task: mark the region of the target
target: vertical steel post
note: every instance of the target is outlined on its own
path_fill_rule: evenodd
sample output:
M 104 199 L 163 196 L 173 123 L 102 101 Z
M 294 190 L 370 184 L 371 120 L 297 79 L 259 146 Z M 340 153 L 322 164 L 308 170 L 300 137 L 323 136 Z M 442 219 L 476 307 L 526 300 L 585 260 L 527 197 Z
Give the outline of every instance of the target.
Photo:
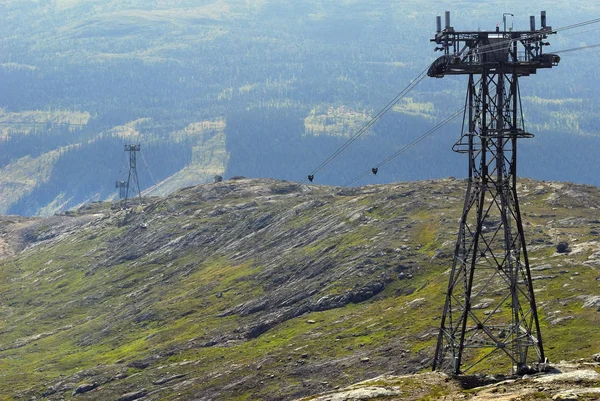
M 125 145 L 124 150 L 129 153 L 129 171 L 126 188 L 125 195 L 125 200 L 129 199 L 129 193 L 130 187 L 133 194 L 137 193 L 139 200 L 139 204 L 142 205 L 142 198 L 139 183 L 137 171 L 137 167 L 136 152 L 138 152 L 142 149 L 140 143 L 135 145 Z
M 433 368 L 455 374 L 468 372 L 482 362 L 497 364 L 500 359 L 508 359 L 513 373 L 524 373 L 531 361 L 541 362 L 545 360 L 542 340 L 517 192 L 517 140 L 534 136 L 525 131 L 518 81 L 519 77 L 531 75 L 541 68 L 551 68 L 559 63 L 560 57 L 550 54 L 542 54 L 543 45 L 548 35 L 553 33 L 548 26 L 538 31 L 474 31 L 458 32 L 452 28 L 437 32 L 433 40 L 446 53 L 433 63 L 428 72 L 428 76 L 469 75 L 462 138 L 454 145 L 454 151 L 468 154 L 469 166 L 467 187 L 435 352 Z M 538 358 L 530 355 L 533 348 Z
M 457 31 L 449 25 L 449 13 L 446 13 L 446 29 L 440 30 L 438 17 L 435 37 L 431 40 L 445 53 L 431 65 L 427 75 L 439 78 L 449 75 L 469 75 L 462 136 L 452 149 L 469 157 L 468 182 L 434 357 L 433 368 L 455 374 L 468 372 L 480 363 L 497 364 L 500 359 L 508 359 L 513 373 L 524 373 L 532 360 L 545 362 L 542 339 L 517 192 L 517 140 L 534 136 L 525 131 L 518 82 L 519 78 L 535 73 L 538 69 L 555 67 L 561 58 L 553 54 L 542 54 L 548 35 L 555 33 L 547 25 L 542 12 L 542 29 L 535 30 L 534 18 L 530 19 L 530 31 Z M 531 349 L 535 350 L 537 358 L 530 358 Z

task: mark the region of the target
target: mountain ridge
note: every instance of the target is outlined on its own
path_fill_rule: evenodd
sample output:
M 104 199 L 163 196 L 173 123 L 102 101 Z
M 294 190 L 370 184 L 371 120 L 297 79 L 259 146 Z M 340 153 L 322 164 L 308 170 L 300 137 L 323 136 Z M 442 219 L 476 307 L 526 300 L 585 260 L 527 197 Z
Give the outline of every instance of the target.
M 0 261 L 0 367 L 3 373 L 0 398 L 41 397 L 48 399 L 117 399 L 125 394 L 143 392 L 145 399 L 281 400 L 304 397 L 391 372 L 398 374 L 416 373 L 430 366 L 465 188 L 465 180 L 447 179 L 350 188 L 309 185 L 275 180 L 243 178 L 181 189 L 164 198 L 150 196 L 141 207 L 132 202 L 126 210 L 121 202 L 95 203 L 48 218 L 2 217 L 1 234 L 4 256 Z M 600 302 L 596 295 L 600 275 L 600 223 L 596 216 L 600 198 L 599 187 L 521 179 L 518 186 L 546 351 L 551 361 L 588 357 L 597 352 Z M 499 359 L 481 365 L 483 371 L 506 373 L 509 368 Z M 555 250 L 560 241 L 568 242 L 572 252 L 563 255 Z M 70 394 L 81 385 L 93 386 L 88 392 Z

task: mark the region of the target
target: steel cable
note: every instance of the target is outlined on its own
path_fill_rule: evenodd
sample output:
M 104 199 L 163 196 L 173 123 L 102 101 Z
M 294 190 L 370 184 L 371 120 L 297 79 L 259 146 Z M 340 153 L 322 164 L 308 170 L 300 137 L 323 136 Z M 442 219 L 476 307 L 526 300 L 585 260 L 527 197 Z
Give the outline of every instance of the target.
M 445 119 L 405 146 L 389 156 L 378 163 L 371 169 L 364 172 L 358 176 L 344 184 L 344 186 L 348 186 L 353 184 L 368 175 L 373 173 L 373 169 L 377 171 L 383 166 L 410 149 L 425 139 L 433 134 L 438 130 L 449 123 L 464 112 L 464 108 L 463 106 Z
M 309 177 L 313 177 L 342 153 L 342 152 L 363 135 L 380 119 L 411 91 L 419 83 L 427 76 L 426 74 L 429 68 L 429 65 L 408 85 L 383 108 L 365 124 L 349 139 L 318 166 L 310 172 Z M 307 179 L 306 179 L 301 183 L 306 183 Z
M 315 175 L 335 159 L 348 147 L 359 138 L 397 103 L 420 82 L 424 79 L 429 68 L 427 67 L 401 92 L 393 99 L 378 113 L 362 127 L 348 140 L 339 148 L 327 158 L 316 168 L 308 175 L 308 179 L 303 180 L 302 183 L 306 183 L 307 181 L 312 181 Z M 495 52 L 498 45 L 506 44 L 509 45 L 514 42 L 536 37 L 540 35 L 540 32 L 529 35 L 525 35 L 518 38 L 513 38 L 502 41 L 489 46 L 489 50 L 485 50 L 488 46 L 482 46 L 483 52 L 478 52 L 478 55 Z M 551 33 L 578 28 L 600 22 L 600 18 L 588 20 L 551 30 Z M 582 47 L 564 50 L 552 53 L 557 53 L 587 49 L 587 48 L 600 47 L 600 45 L 591 45 Z M 452 119 L 457 116 L 453 113 Z M 448 121 L 440 123 L 445 125 Z M 354 183 L 357 179 L 350 181 Z M 362 175 L 359 179 L 365 176 Z M 441 127 L 437 127 L 436 130 Z M 391 158 L 399 156 L 397 155 Z

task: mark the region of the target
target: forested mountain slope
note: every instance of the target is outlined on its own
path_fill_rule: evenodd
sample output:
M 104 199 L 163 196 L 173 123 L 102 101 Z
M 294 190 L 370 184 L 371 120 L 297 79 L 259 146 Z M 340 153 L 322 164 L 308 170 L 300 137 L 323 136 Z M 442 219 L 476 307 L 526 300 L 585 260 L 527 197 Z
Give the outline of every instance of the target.
M 435 16 L 452 10 L 452 25 L 462 29 L 493 29 L 505 12 L 514 13 L 514 28 L 528 29 L 529 16 L 545 9 L 551 26 L 564 27 L 600 16 L 598 3 L 585 0 L 574 5 L 554 0 L 530 5 L 511 0 L 499 5 L 487 2 L 424 1 L 220 0 L 186 1 L 128 0 L 53 0 L 35 1 L 5 0 L 0 3 L 0 213 L 49 214 L 87 202 L 115 197 L 114 180 L 127 178 L 128 167 L 122 144 L 142 143 L 142 157 L 137 169 L 144 189 L 166 180 L 157 193 L 165 193 L 177 187 L 207 182 L 216 174 L 301 180 L 354 133 L 437 57 L 429 41 L 435 29 Z M 600 184 L 597 174 L 589 167 L 598 153 L 597 83 L 594 78 L 599 54 L 593 49 L 564 53 L 559 67 L 522 80 L 521 89 L 528 128 L 537 138 L 522 142 L 520 174 L 537 178 Z M 463 102 L 466 83 L 462 78 L 423 81 L 371 130 L 318 175 L 317 182 L 342 185 L 402 147 L 452 113 Z M 358 184 L 466 175 L 466 161 L 449 150 L 460 134 L 459 119 L 382 169 L 378 176 L 361 180 Z M 596 44 L 600 36 L 596 24 L 550 36 L 549 52 Z

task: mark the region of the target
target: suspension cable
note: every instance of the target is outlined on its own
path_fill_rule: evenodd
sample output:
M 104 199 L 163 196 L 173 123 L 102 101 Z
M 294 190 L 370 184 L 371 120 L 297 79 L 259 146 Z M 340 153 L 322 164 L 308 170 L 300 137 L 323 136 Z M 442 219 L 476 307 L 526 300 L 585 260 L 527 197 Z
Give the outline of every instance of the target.
M 353 184 L 359 180 L 372 173 L 378 172 L 380 167 L 386 164 L 390 161 L 399 156 L 432 134 L 440 128 L 448 123 L 464 110 L 460 109 L 449 117 L 441 122 L 430 130 L 410 143 L 406 146 L 376 165 L 371 169 L 364 172 L 358 176 L 344 184 L 345 187 Z M 587 45 L 579 47 L 566 49 L 553 52 L 555 54 L 577 51 L 595 48 L 600 48 L 600 44 L 595 44 L 591 45 Z M 584 24 L 578 24 L 564 28 L 562 29 L 571 29 L 575 27 L 587 25 L 591 23 L 595 23 L 600 22 L 600 18 Z
M 153 186 L 150 188 L 153 188 L 157 186 L 157 183 L 153 176 L 151 172 L 144 156 L 142 152 L 140 152 L 140 154 L 142 157 L 143 162 L 148 173 L 153 183 Z
M 597 19 L 593 19 L 585 21 L 562 27 L 554 30 L 555 31 L 559 31 L 573 29 L 593 24 L 598 23 L 600 22 L 600 18 L 595 18 Z
M 567 35 L 563 34 L 558 34 L 561 38 L 565 38 L 582 34 L 587 33 L 588 33 L 600 30 L 600 28 L 592 28 L 594 29 L 590 29 L 582 31 L 571 33 Z
M 417 85 L 427 76 L 426 74 L 429 68 L 429 65 L 397 95 L 382 109 L 366 123 L 349 139 L 318 166 L 309 174 L 307 179 L 312 182 L 314 175 L 320 171 L 337 157 L 354 142 L 363 135 L 378 121 L 401 100 Z M 306 183 L 306 178 L 305 180 L 301 183 Z
M 588 49 L 600 47 L 600 44 L 594 44 L 592 45 L 587 45 L 579 47 L 561 50 L 553 52 L 553 54 L 556 54 L 570 52 Z
M 436 125 L 417 138 L 415 139 L 405 146 L 381 161 L 372 168 L 364 172 L 358 176 L 344 184 L 344 186 L 349 186 L 368 175 L 377 172 L 379 168 L 390 162 L 394 159 L 407 151 L 425 139 L 433 134 L 438 130 L 449 123 L 453 120 L 458 116 L 464 113 L 465 108 L 461 106 L 461 108 L 457 110 L 448 117 L 440 122 Z
M 419 83 L 425 78 L 429 67 L 427 67 L 401 92 L 395 97 L 381 110 L 364 125 L 339 148 L 328 157 L 309 174 L 307 179 L 303 180 L 302 183 L 313 180 L 315 175 L 340 155 L 343 151 L 364 134 L 377 122 L 396 104 L 402 99 Z M 556 32 L 573 29 L 593 24 L 600 23 L 600 18 L 597 18 L 569 25 L 552 30 L 552 32 Z M 489 51 L 483 47 L 484 51 L 478 54 L 492 53 L 497 46 L 502 43 L 510 44 L 516 41 L 525 40 L 528 36 L 521 37 L 508 39 L 503 42 L 495 43 L 493 49 L 491 45 Z M 590 45 L 579 48 L 570 49 L 554 52 L 556 53 L 579 50 L 596 47 L 600 45 Z M 535 33 L 529 36 L 534 37 L 540 34 Z

